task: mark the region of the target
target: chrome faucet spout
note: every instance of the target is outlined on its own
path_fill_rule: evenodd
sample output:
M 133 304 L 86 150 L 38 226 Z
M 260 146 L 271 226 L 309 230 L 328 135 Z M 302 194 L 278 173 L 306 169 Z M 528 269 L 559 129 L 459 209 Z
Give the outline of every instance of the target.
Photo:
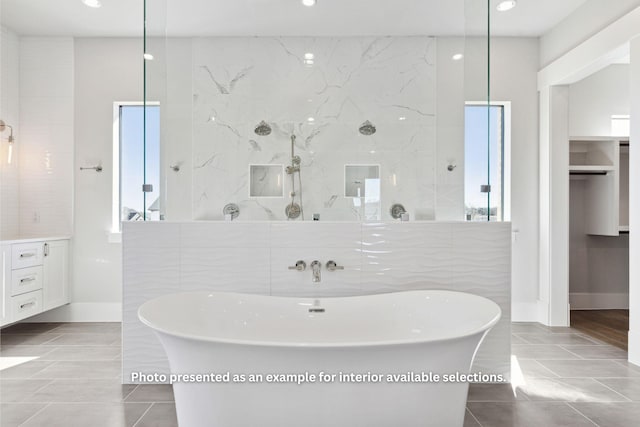
M 320 261 L 316 260 L 315 260 L 310 264 L 312 271 L 312 282 L 317 283 L 321 282 L 321 267 L 322 265 Z

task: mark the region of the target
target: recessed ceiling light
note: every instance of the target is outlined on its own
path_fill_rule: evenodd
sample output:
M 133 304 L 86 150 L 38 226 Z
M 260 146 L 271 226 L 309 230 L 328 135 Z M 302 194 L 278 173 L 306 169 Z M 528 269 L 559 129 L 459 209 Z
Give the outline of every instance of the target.
M 94 8 L 100 8 L 101 6 L 101 2 L 98 0 L 82 0 L 82 1 L 86 6 Z
M 302 4 L 308 7 L 311 7 L 315 5 L 316 4 L 316 0 L 302 0 Z
M 516 5 L 517 4 L 516 0 L 504 0 L 506 1 L 501 1 L 497 6 L 497 10 L 502 12 L 507 11 L 513 9 Z
M 406 117 L 402 116 L 397 119 L 400 121 L 405 121 L 406 119 Z
M 153 60 L 154 58 L 154 56 L 152 54 L 148 53 L 144 53 L 143 56 L 144 59 L 147 60 Z
M 452 55 L 452 60 L 457 61 L 461 60 L 464 57 L 463 54 L 459 53 Z
M 310 123 L 315 121 L 316 120 L 312 117 L 308 117 L 307 119 L 308 123 L 309 121 Z

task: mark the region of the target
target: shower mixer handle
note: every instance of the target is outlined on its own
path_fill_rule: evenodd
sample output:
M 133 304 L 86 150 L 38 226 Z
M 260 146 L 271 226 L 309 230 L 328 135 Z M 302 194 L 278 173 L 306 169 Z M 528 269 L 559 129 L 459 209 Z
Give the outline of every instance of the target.
M 304 271 L 306 268 L 306 262 L 302 260 L 298 260 L 294 266 L 289 266 L 288 269 L 291 270 Z
M 335 261 L 331 260 L 330 260 L 326 263 L 326 267 L 328 271 L 343 270 L 344 270 L 344 266 L 339 266 Z

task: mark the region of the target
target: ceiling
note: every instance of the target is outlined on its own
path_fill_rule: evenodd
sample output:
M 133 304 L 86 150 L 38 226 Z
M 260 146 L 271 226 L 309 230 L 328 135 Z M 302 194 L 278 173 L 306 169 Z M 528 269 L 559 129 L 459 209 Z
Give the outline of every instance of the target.
M 341 36 L 368 35 L 440 35 L 445 36 L 482 34 L 486 27 L 486 3 L 481 0 L 318 0 L 316 7 L 304 7 L 299 0 L 148 0 L 147 22 L 149 33 L 173 36 Z M 102 8 L 90 9 L 79 0 L 0 0 L 0 22 L 20 35 L 89 37 L 94 36 L 140 36 L 142 32 L 143 12 L 143 0 L 101 0 Z M 495 7 L 499 0 L 490 0 L 492 4 L 491 33 L 496 36 L 540 36 L 551 29 L 587 0 L 518 0 L 517 7 L 507 12 L 496 12 Z

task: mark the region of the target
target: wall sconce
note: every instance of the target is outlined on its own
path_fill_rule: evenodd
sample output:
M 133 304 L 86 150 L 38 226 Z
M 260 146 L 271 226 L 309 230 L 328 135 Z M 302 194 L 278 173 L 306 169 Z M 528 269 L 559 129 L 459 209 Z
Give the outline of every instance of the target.
M 10 130 L 10 134 L 7 141 L 9 143 L 7 159 L 7 164 L 11 164 L 12 160 L 13 142 L 14 144 L 13 130 L 12 126 L 8 125 L 2 120 L 0 120 L 0 132 L 4 132 L 8 127 Z

